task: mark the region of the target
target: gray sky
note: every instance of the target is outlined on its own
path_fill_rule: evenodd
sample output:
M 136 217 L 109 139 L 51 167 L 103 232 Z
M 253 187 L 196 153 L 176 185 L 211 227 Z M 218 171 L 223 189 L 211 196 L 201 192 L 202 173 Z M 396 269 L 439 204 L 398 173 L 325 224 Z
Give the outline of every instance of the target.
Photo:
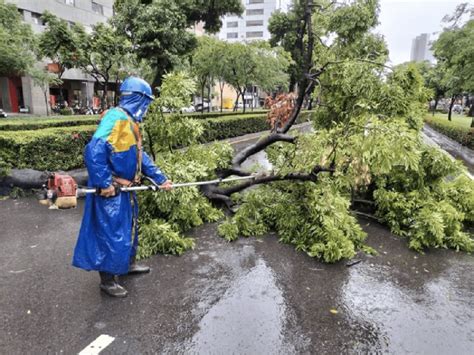
M 468 1 L 466 0 L 381 0 L 381 10 L 379 18 L 380 24 L 375 31 L 384 35 L 390 52 L 390 58 L 393 64 L 398 64 L 410 60 L 410 54 L 412 39 L 422 33 L 429 33 L 431 41 L 437 36 L 432 33 L 442 31 L 441 19 L 447 14 L 452 14 L 457 4 Z

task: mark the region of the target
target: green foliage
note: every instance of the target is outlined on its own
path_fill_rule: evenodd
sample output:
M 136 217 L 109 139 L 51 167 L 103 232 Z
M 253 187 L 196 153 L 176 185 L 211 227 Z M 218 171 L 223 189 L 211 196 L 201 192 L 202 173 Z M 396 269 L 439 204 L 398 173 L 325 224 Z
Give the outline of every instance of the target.
M 446 74 L 444 80 L 445 85 L 449 88 L 448 92 L 450 95 L 462 93 L 464 91 L 470 92 L 474 91 L 474 20 L 471 19 L 461 27 L 456 27 L 445 29 L 433 45 L 434 55 L 438 61 L 438 65 L 444 67 Z
M 389 226 L 393 233 L 408 239 L 410 248 L 420 251 L 430 247 L 441 248 L 451 248 L 470 252 L 474 251 L 474 239 L 467 233 L 463 231 L 464 223 L 472 223 L 474 206 L 474 182 L 463 174 L 450 181 L 445 178 L 449 176 L 456 176 L 460 170 L 459 166 L 443 153 L 433 148 L 426 148 L 422 153 L 421 163 L 416 170 L 408 170 L 397 169 L 390 175 L 381 176 L 376 179 L 377 188 L 373 194 L 377 205 L 377 213 Z
M 99 119 L 98 116 L 89 116 L 91 115 L 79 116 L 75 115 L 75 116 L 62 117 L 48 118 L 21 118 L 8 120 L 4 120 L 0 121 L 0 131 L 15 131 L 38 130 L 47 128 L 62 127 L 80 126 L 97 124 Z
M 266 120 L 266 114 L 255 114 L 253 115 L 238 115 L 214 118 L 207 119 L 205 122 L 205 128 L 200 140 L 202 142 L 206 142 L 234 137 L 241 135 L 268 130 L 269 126 Z
M 80 57 L 80 39 L 74 32 L 66 21 L 57 17 L 46 10 L 41 17 L 46 27 L 44 31 L 39 36 L 38 55 L 40 59 L 44 58 L 48 58 L 59 65 L 59 70 L 58 77 L 60 79 L 66 69 L 70 69 L 75 67 Z
M 240 14 L 243 9 L 239 0 L 215 1 L 179 0 L 156 0 L 150 1 L 128 0 L 119 0 L 114 3 L 115 17 L 111 20 L 119 33 L 129 39 L 139 59 L 146 59 L 150 64 L 155 72 L 153 82 L 154 86 L 159 86 L 162 77 L 166 72 L 170 72 L 173 68 L 189 55 L 197 45 L 195 35 L 188 29 L 200 21 L 205 21 L 205 28 L 211 31 L 217 31 L 221 25 L 220 17 L 229 13 Z
M 107 94 L 108 86 L 111 81 L 117 82 L 130 74 L 128 64 L 138 65 L 133 54 L 130 41 L 125 37 L 119 34 L 117 30 L 109 24 L 101 23 L 94 25 L 90 34 L 86 32 L 82 25 L 75 24 L 72 30 L 78 44 L 78 48 L 76 52 L 76 60 L 75 65 L 85 72 L 92 76 L 103 89 L 102 103 L 102 107 L 107 108 L 111 103 L 106 102 L 108 99 Z
M 215 222 L 223 217 L 222 212 L 212 206 L 208 200 L 202 195 L 196 187 L 178 189 L 164 193 L 159 192 L 139 195 L 140 211 L 140 257 L 146 257 L 159 252 L 179 255 L 185 250 L 194 247 L 193 240 L 185 237 L 183 233 L 192 228 L 208 222 Z M 224 144 L 215 144 L 210 146 L 192 146 L 183 151 L 177 151 L 172 154 L 161 154 L 157 160 L 157 165 L 165 171 L 168 177 L 175 182 L 199 181 L 215 177 L 214 169 L 227 167 L 232 151 L 231 147 Z
M 185 72 L 180 71 L 167 74 L 163 77 L 163 83 L 160 90 L 160 97 L 153 103 L 163 109 L 167 108 L 173 112 L 177 112 L 181 108 L 189 106 L 191 103 L 191 98 L 196 90 L 196 82 Z
M 140 247 L 138 250 L 138 259 L 142 259 L 147 258 L 158 253 L 177 255 L 182 255 L 186 250 L 193 249 L 195 244 L 192 238 L 186 238 L 181 236 L 170 224 L 163 220 L 154 219 L 149 224 L 140 224 Z
M 69 116 L 73 115 L 73 111 L 72 108 L 68 107 L 64 107 L 66 108 L 63 108 L 59 110 L 59 114 L 63 116 Z
M 18 75 L 27 72 L 32 66 L 34 62 L 34 56 L 33 52 L 36 45 L 35 37 L 30 25 L 24 23 L 16 6 L 12 4 L 5 4 L 4 0 L 0 0 L 0 76 Z
M 356 220 L 350 213 L 348 209 L 350 204 L 348 198 L 341 195 L 332 185 L 331 181 L 327 180 L 320 183 L 276 183 L 271 186 L 264 186 L 250 192 L 244 196 L 243 203 L 233 218 L 225 221 L 219 228 L 219 234 L 230 241 L 235 240 L 238 235 L 247 236 L 261 236 L 274 229 L 282 242 L 294 245 L 297 250 L 302 250 L 309 255 L 330 263 L 354 256 L 356 251 L 362 247 L 365 234 L 361 229 Z
M 431 117 L 425 117 L 425 121 L 432 127 L 436 130 L 442 133 L 458 142 L 463 145 L 471 149 L 474 149 L 474 128 L 464 128 L 457 125 L 452 124 L 452 121 L 447 121 L 441 120 Z
M 83 167 L 83 149 L 85 145 L 90 139 L 97 126 L 76 126 L 78 127 L 56 128 L 51 128 L 33 131 L 2 131 L 0 134 L 0 158 L 10 167 L 52 171 L 63 170 L 68 170 Z
M 242 111 L 238 111 L 212 112 L 208 112 L 200 113 L 202 112 L 186 113 L 182 113 L 187 117 L 188 117 L 196 119 L 201 119 L 216 118 L 232 116 L 248 116 L 258 114 L 265 114 L 269 111 L 268 110 L 262 109 L 255 109 L 255 110 L 244 113 Z
M 224 79 L 229 84 L 241 95 L 245 95 L 247 88 L 252 85 L 256 85 L 267 91 L 271 91 L 285 86 L 288 79 L 286 72 L 291 62 L 288 54 L 281 48 L 272 48 L 265 42 L 254 41 L 248 44 L 240 43 L 239 42 L 228 44 L 221 56 L 223 57 L 228 68 L 224 73 Z

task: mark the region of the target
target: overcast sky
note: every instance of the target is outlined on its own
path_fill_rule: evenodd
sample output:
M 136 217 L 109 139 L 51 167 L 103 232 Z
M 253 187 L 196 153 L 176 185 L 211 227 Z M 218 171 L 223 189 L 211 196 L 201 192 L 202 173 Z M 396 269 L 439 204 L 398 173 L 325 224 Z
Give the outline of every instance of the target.
M 457 4 L 463 2 L 463 0 L 381 0 L 381 10 L 379 18 L 380 24 L 375 31 L 384 35 L 390 52 L 390 58 L 393 64 L 398 64 L 410 60 L 410 51 L 413 38 L 422 33 L 430 33 L 430 41 L 437 36 L 432 33 L 442 30 L 441 20 L 447 14 L 452 14 Z

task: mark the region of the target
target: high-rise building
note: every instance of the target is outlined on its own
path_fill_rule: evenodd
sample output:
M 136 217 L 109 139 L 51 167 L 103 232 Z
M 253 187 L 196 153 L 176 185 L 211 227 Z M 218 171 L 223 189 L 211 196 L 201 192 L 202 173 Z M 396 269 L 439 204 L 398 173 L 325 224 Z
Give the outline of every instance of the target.
M 82 24 L 87 32 L 91 30 L 93 25 L 105 21 L 113 15 L 113 0 L 6 0 L 6 2 L 16 5 L 25 22 L 30 24 L 35 33 L 41 33 L 45 28 L 40 17 L 46 10 L 71 24 L 76 23 Z M 42 115 L 46 113 L 46 105 L 41 89 L 35 86 L 30 76 L 22 77 L 0 77 L 0 107 L 7 111 L 18 112 L 21 107 L 26 108 L 30 113 Z M 65 70 L 62 78 L 64 82 L 62 86 L 63 96 L 70 105 L 76 103 L 93 106 L 94 79 L 77 69 Z M 53 105 L 55 100 L 59 95 L 59 88 L 50 88 L 50 97 Z M 45 67 L 49 62 L 42 62 L 37 65 Z
M 429 34 L 425 33 L 420 34 L 420 35 L 413 39 L 412 43 L 410 60 L 415 62 L 428 61 L 432 62 L 434 59 L 432 52 L 430 49 Z
M 218 35 L 218 39 L 234 42 L 239 42 L 257 40 L 266 40 L 270 39 L 270 34 L 268 30 L 268 22 L 271 15 L 274 11 L 279 10 L 286 11 L 291 0 L 242 0 L 243 4 L 245 8 L 244 13 L 240 16 L 225 16 L 223 19 L 223 25 L 221 30 Z

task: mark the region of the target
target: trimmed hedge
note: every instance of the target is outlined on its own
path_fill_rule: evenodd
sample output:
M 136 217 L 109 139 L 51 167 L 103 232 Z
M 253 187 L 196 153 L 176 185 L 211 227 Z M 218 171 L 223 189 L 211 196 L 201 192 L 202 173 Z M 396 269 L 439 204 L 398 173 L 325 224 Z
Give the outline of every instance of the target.
M 200 111 L 192 113 L 184 113 L 183 115 L 190 118 L 197 119 L 203 119 L 214 118 L 232 116 L 254 115 L 261 114 L 265 114 L 269 111 L 267 110 L 262 110 L 262 109 L 251 111 L 247 109 L 245 113 L 241 111 L 235 111 L 237 112 L 230 111 L 218 112 L 207 112 L 201 113 Z
M 95 125 L 88 126 L 81 126 L 61 128 L 51 128 L 34 131 L 18 131 L 0 132 L 0 161 L 4 161 L 8 166 L 18 168 L 29 168 L 37 170 L 47 170 L 51 171 L 60 170 L 68 170 L 83 167 L 83 149 L 92 136 L 97 126 Z
M 94 125 L 98 123 L 99 119 L 99 115 L 89 115 L 85 116 L 70 116 L 50 118 L 27 118 L 8 120 L 0 120 L 0 131 L 18 131 L 35 130 L 59 127 L 66 127 L 90 125 Z
M 66 127 L 57 127 L 34 130 L 24 130 L 0 131 L 0 168 L 10 167 L 52 171 L 77 169 L 83 166 L 83 153 L 84 147 L 95 132 L 97 124 Z M 268 130 L 269 126 L 266 120 L 266 114 L 246 114 L 207 119 L 205 123 L 206 128 L 200 142 L 204 143 L 243 135 Z M 303 122 L 309 119 L 313 112 L 302 112 L 297 122 Z
M 442 123 L 426 118 L 425 120 L 428 125 L 447 136 L 465 146 L 471 149 L 474 149 L 474 128 L 467 129 L 457 126 L 452 125 L 448 123 Z
M 33 130 L 58 127 L 67 127 L 87 125 L 97 124 L 99 120 L 99 115 L 77 115 L 75 116 L 60 116 L 44 118 L 24 118 L 5 120 L 0 120 L 0 131 L 29 130 Z M 214 112 L 201 114 L 200 112 L 184 114 L 187 117 L 195 119 L 204 119 L 234 116 L 252 116 L 266 114 L 267 111 L 263 110 L 256 110 L 253 112 L 249 111 L 244 114 L 241 112 Z
M 206 127 L 203 135 L 201 138 L 201 142 L 203 143 L 235 137 L 247 134 L 269 130 L 269 125 L 267 121 L 267 114 L 259 114 L 249 115 L 245 115 L 215 118 L 206 119 Z M 309 120 L 314 112 L 305 111 L 301 112 L 296 123 L 301 123 Z

